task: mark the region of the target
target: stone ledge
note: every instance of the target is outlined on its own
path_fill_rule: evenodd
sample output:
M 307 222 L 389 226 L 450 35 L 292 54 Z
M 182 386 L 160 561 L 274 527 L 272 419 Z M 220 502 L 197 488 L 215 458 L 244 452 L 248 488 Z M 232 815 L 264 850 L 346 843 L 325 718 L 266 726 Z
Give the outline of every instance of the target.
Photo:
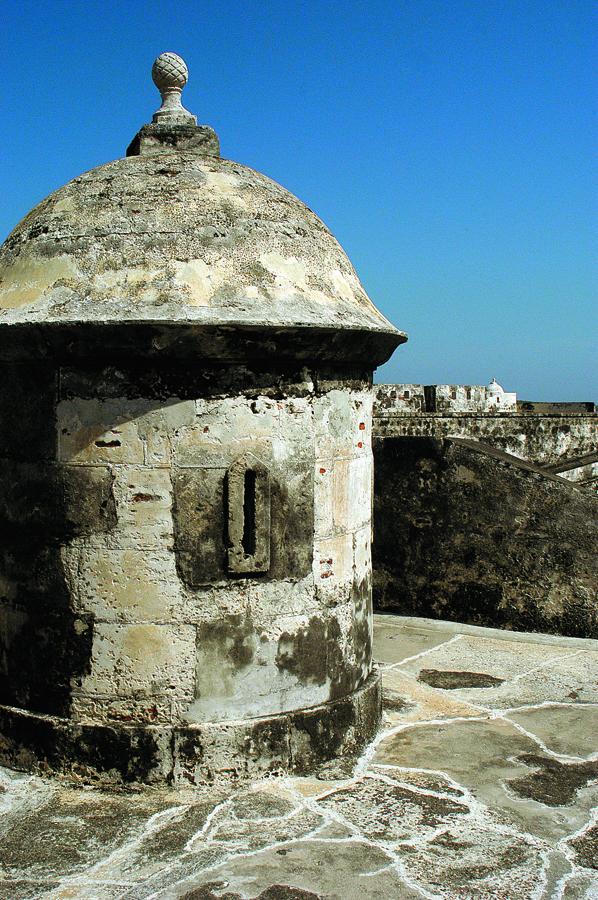
M 66 719 L 0 705 L 0 764 L 38 774 L 61 774 L 89 782 L 112 784 L 144 783 L 199 784 L 285 774 L 304 775 L 314 771 L 323 763 L 337 757 L 357 755 L 376 734 L 381 718 L 380 674 L 375 669 L 360 689 L 347 696 L 309 709 L 291 711 L 270 717 L 190 726 L 139 726 L 82 724 Z
M 143 126 L 131 142 L 126 152 L 126 156 L 144 156 L 168 153 L 182 152 L 189 152 L 203 156 L 219 157 L 220 153 L 219 141 L 216 132 L 209 126 L 202 125 L 153 123 Z

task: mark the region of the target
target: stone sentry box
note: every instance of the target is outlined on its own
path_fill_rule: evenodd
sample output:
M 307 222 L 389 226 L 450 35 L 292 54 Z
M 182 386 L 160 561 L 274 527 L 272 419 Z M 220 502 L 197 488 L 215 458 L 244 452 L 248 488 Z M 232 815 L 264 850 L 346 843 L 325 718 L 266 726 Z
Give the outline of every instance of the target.
M 250 169 L 220 158 L 217 137 L 170 98 L 129 147 L 129 156 L 80 176 L 45 200 L 17 226 L 0 250 L 0 456 L 0 762 L 19 768 L 66 772 L 109 781 L 188 782 L 283 771 L 306 772 L 340 753 L 357 753 L 374 734 L 380 718 L 379 683 L 371 663 L 371 373 L 405 338 L 371 304 L 341 248 L 316 216 L 280 186 Z M 164 99 L 186 82 L 184 62 L 166 53 L 153 66 Z

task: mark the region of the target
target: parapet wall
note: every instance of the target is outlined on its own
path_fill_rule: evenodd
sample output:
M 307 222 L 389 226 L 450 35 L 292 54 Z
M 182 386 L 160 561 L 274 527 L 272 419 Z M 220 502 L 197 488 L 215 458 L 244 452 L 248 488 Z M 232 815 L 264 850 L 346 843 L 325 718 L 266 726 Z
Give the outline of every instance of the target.
M 374 537 L 374 602 L 379 610 L 527 631 L 536 631 L 584 637 L 598 637 L 598 565 L 595 549 L 598 539 L 598 501 L 592 495 L 533 465 L 475 441 L 417 436 L 376 437 L 374 443 L 375 467 Z
M 373 425 L 375 474 L 374 604 L 381 610 L 509 628 L 593 637 L 598 635 L 597 569 L 593 547 L 597 539 L 597 500 L 587 493 L 598 484 L 598 416 L 593 403 L 537 403 L 522 401 L 501 410 L 487 408 L 486 389 L 472 386 L 377 385 Z
M 374 411 L 374 434 L 376 438 L 393 437 L 430 437 L 440 439 L 451 437 L 469 438 L 481 441 L 517 457 L 543 465 L 552 465 L 563 459 L 583 457 L 596 451 L 598 444 L 598 413 L 589 409 L 594 404 L 541 404 L 552 409 L 582 407 L 578 412 L 521 412 L 522 404 L 518 404 L 517 410 L 505 412 L 453 409 L 449 411 L 427 412 L 423 403 L 417 408 L 417 392 L 409 390 L 413 405 L 408 409 L 403 398 L 404 389 L 418 388 L 414 385 L 377 385 Z

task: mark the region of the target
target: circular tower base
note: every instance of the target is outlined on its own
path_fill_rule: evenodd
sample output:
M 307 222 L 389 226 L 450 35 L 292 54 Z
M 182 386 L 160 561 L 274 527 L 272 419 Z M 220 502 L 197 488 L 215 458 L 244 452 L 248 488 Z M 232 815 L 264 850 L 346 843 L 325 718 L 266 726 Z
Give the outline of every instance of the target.
M 84 723 L 0 705 L 0 764 L 41 774 L 58 773 L 97 782 L 119 784 L 135 782 L 180 784 L 199 784 L 222 780 L 235 780 L 282 774 L 306 775 L 314 772 L 321 764 L 338 757 L 356 756 L 374 738 L 379 726 L 381 714 L 380 674 L 375 670 L 360 688 L 348 696 L 311 708 L 260 718 L 187 726 L 139 726 Z

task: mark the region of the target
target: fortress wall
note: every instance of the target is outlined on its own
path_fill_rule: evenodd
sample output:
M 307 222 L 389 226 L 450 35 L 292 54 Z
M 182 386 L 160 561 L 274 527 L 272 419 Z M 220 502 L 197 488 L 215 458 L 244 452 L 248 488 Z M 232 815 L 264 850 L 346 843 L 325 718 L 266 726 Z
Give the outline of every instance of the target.
M 474 441 L 418 436 L 381 436 L 374 440 L 375 470 L 374 533 L 374 602 L 379 610 L 526 631 L 533 631 L 598 638 L 598 559 L 594 550 L 598 541 L 598 503 L 595 497 L 535 466 Z
M 399 414 L 393 409 L 385 409 L 379 405 L 375 408 L 374 433 L 377 438 L 400 437 L 425 437 L 434 438 L 461 437 L 482 441 L 517 457 L 543 465 L 549 465 L 563 458 L 583 456 L 596 450 L 598 443 L 598 414 L 593 413 L 561 415 L 505 413 L 501 414 L 483 413 L 422 413 L 417 415 Z

